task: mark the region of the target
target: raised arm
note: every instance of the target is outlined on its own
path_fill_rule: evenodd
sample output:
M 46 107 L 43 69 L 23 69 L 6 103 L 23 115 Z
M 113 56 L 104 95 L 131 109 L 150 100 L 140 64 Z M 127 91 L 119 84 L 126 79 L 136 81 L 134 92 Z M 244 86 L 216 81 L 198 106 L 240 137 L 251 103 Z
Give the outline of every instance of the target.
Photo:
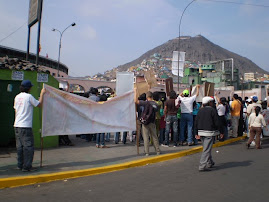
M 40 93 L 39 104 L 38 103 L 37 107 L 42 107 L 43 102 L 43 98 L 46 91 L 45 88 L 43 88 Z
M 196 87 L 197 87 L 196 97 L 200 96 L 199 95 L 200 84 L 199 86 L 197 83 Z

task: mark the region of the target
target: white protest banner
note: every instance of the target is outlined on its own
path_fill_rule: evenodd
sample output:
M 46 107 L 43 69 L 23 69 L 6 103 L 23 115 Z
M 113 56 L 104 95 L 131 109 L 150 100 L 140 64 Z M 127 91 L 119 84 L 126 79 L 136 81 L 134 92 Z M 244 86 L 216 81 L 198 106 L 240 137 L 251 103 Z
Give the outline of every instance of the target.
M 117 96 L 122 95 L 127 92 L 132 91 L 133 91 L 134 87 L 134 73 L 132 72 L 117 72 L 116 77 L 116 94 Z
M 95 102 L 87 98 L 56 89 L 48 85 L 44 84 L 45 91 L 43 103 L 42 126 L 42 136 L 67 135 L 83 134 L 112 132 L 135 131 L 136 129 L 135 109 L 134 98 L 134 91 L 130 91 L 120 96 L 118 96 L 107 101 L 102 104 Z
M 179 72 L 179 76 L 182 77 L 184 76 L 184 72 L 185 56 L 185 52 L 183 52 L 173 51 L 172 68 L 172 72 L 174 75 L 178 75 L 178 71 Z

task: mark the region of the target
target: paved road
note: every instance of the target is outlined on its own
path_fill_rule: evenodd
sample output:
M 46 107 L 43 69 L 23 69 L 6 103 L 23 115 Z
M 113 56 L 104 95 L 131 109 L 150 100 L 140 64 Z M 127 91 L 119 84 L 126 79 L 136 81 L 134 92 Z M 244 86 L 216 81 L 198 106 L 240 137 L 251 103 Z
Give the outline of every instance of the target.
M 243 141 L 235 144 L 213 149 L 213 157 L 216 162 L 216 168 L 210 172 L 198 173 L 198 165 L 200 154 L 196 154 L 178 159 L 156 164 L 100 175 L 41 184 L 23 187 L 0 190 L 0 201 L 36 201 L 40 202 L 45 201 L 143 201 L 207 201 L 239 201 L 249 202 L 269 201 L 269 141 L 266 140 L 262 150 L 251 149 L 247 150 Z

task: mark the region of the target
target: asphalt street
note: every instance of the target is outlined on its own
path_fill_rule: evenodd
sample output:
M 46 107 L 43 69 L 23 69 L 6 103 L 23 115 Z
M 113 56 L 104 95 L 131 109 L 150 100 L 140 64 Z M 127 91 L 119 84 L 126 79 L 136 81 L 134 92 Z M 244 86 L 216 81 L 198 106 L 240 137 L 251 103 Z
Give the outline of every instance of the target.
M 37 184 L 29 186 L 14 188 L 0 190 L 0 201 L 10 202 L 11 201 L 36 201 L 41 202 L 46 201 L 132 201 L 186 201 L 223 201 L 250 202 L 269 201 L 269 160 L 268 156 L 269 152 L 269 140 L 264 140 L 262 150 L 250 149 L 246 149 L 244 141 L 229 145 L 213 149 L 213 158 L 216 163 L 216 167 L 209 172 L 198 172 L 198 166 L 201 153 L 177 159 L 155 164 L 99 175 L 53 182 Z

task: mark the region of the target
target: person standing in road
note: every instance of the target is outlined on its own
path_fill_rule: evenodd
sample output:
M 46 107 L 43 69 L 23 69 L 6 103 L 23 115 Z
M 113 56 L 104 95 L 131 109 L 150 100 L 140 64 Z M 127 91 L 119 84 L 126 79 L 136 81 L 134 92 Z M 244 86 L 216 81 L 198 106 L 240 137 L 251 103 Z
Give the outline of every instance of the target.
M 250 117 L 249 115 L 249 120 L 248 124 L 249 124 L 250 135 L 249 139 L 247 143 L 247 148 L 249 148 L 251 143 L 254 139 L 255 137 L 255 144 L 257 149 L 261 149 L 260 142 L 260 137 L 262 130 L 262 126 L 266 126 L 266 123 L 262 114 L 260 114 L 261 108 L 258 106 L 256 106 L 255 109 L 255 113 L 251 113 Z
M 135 91 L 135 103 L 139 105 L 138 107 L 143 106 L 144 106 L 144 109 L 141 116 L 142 129 L 142 133 L 144 141 L 145 155 L 148 156 L 149 156 L 149 137 L 150 139 L 150 136 L 153 141 L 153 145 L 158 156 L 160 154 L 159 143 L 158 138 L 156 132 L 155 118 L 157 109 L 158 109 L 156 102 L 153 101 L 153 93 L 149 91 L 149 92 L 146 93 L 146 97 L 147 101 L 138 100 L 137 96 L 136 95 L 136 89 L 134 89 Z
M 173 130 L 173 136 L 174 145 L 172 146 L 176 147 L 177 146 L 178 136 L 178 123 L 177 114 L 179 106 L 178 103 L 176 105 L 176 93 L 175 91 L 171 91 L 170 94 L 170 99 L 165 102 L 164 112 L 165 116 L 166 123 L 165 132 L 165 144 L 161 146 L 168 147 L 169 145 L 169 137 L 170 129 L 172 126 Z
M 187 96 L 189 96 L 189 92 L 188 90 L 184 90 L 181 94 L 176 100 L 177 104 L 180 100 L 181 102 L 180 106 L 181 108 L 181 113 L 180 132 L 180 143 L 182 146 L 185 139 L 184 134 L 185 136 L 185 128 L 187 125 L 187 141 L 189 146 L 194 145 L 192 133 L 193 123 L 193 113 L 192 115 L 193 109 L 193 102 L 197 99 L 195 98 L 199 95 L 199 91 L 200 85 L 195 86 L 197 87 L 196 94 L 190 97 Z
M 211 171 L 207 168 L 212 168 L 215 164 L 212 158 L 212 153 L 211 155 L 212 148 L 215 138 L 216 135 L 218 135 L 218 131 L 220 131 L 220 138 L 223 138 L 223 132 L 222 127 L 220 127 L 219 117 L 218 116 L 217 111 L 215 108 L 215 102 L 213 98 L 209 97 L 204 97 L 202 100 L 203 108 L 200 109 L 197 115 L 195 125 L 195 129 L 196 139 L 201 139 L 203 147 L 203 151 L 201 157 L 199 167 L 199 171 Z
M 239 98 L 237 94 L 234 94 L 233 96 L 233 100 L 231 104 L 231 114 L 232 130 L 232 137 L 234 138 L 238 136 L 238 128 L 240 116 L 241 108 L 241 102 L 237 99 Z
M 33 107 L 41 107 L 43 102 L 43 97 L 45 92 L 45 88 L 41 90 L 39 101 L 34 98 L 30 93 L 31 89 L 33 85 L 30 80 L 24 80 L 21 84 L 20 89 L 21 93 L 16 96 L 14 101 L 15 117 L 14 127 L 16 139 L 17 156 L 18 164 L 17 163 L 18 168 L 24 172 L 35 171 L 36 169 L 32 167 L 32 165 L 34 154 L 34 138 L 32 129 L 33 113 Z

